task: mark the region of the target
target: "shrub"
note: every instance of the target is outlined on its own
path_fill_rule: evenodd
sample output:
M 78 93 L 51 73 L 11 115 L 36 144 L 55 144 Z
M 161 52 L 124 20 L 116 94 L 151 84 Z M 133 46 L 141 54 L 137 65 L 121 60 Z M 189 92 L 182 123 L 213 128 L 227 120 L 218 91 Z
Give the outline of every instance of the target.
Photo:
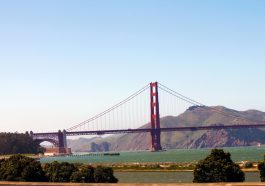
M 83 165 L 85 166 L 81 166 L 80 165 L 79 170 L 78 170 L 74 172 L 73 173 L 70 178 L 70 181 L 73 182 L 77 182 L 81 183 L 79 182 L 89 183 L 93 183 L 95 182 L 94 177 L 94 168 L 91 166 L 87 166 Z
M 245 168 L 252 168 L 253 167 L 253 163 L 252 162 L 248 162 L 248 161 L 244 163 L 243 166 Z
M 65 162 L 60 163 L 56 161 L 55 162 L 49 163 L 44 165 L 44 171 L 49 182 L 72 182 L 99 183 L 116 183 L 118 182 L 117 178 L 114 177 L 112 168 L 104 167 L 100 166 L 94 169 L 93 167 L 86 165 L 81 165 L 73 164 Z
M 96 183 L 117 183 L 118 181 L 119 180 L 115 177 L 114 177 L 113 173 L 113 169 L 108 167 L 104 167 L 98 166 L 95 170 L 94 174 L 94 178 Z
M 58 163 L 60 162 L 55 161 L 54 162 L 45 164 L 44 169 L 44 173 L 45 171 L 46 176 L 50 182 L 70 182 L 70 177 L 72 176 L 73 172 L 77 171 L 77 167 L 73 164 L 66 162 Z
M 261 182 L 265 182 L 265 161 L 262 162 L 258 163 L 258 168 L 260 172 L 260 176 Z M 264 155 L 264 160 L 265 160 L 265 156 Z
M 45 164 L 43 170 L 40 163 L 41 162 L 36 161 L 35 159 L 20 155 L 14 155 L 7 159 L 0 159 L 0 181 L 17 181 L 40 182 L 46 181 L 55 182 L 78 182 L 95 183 L 93 182 L 100 183 L 116 183 L 119 181 L 114 177 L 112 168 L 98 166 L 96 169 L 90 166 L 82 165 L 82 166 L 65 162 L 60 163 L 56 161 L 54 162 Z
M 212 149 L 211 154 L 207 156 L 204 160 L 199 161 L 196 165 L 194 171 L 194 177 L 193 182 L 202 182 L 200 183 L 207 182 L 242 182 L 246 179 L 245 178 L 244 172 L 240 169 L 239 165 L 236 164 L 231 160 L 230 153 L 226 153 L 221 149 Z
M 41 164 L 37 161 L 35 159 L 20 155 L 14 155 L 9 158 L 9 159 L 0 161 L 0 180 L 5 181 L 28 181 L 30 182 L 37 181 L 39 182 L 46 181 L 46 178 L 41 166 Z

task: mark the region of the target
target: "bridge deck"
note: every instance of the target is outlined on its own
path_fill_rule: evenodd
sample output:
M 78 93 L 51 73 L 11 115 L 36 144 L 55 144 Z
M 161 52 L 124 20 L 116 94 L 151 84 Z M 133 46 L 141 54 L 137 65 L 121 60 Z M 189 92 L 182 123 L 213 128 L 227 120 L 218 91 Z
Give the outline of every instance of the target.
M 199 126 L 181 127 L 161 128 L 160 129 L 161 132 L 183 131 L 188 131 L 207 130 L 211 130 L 230 129 L 249 128 L 263 128 L 265 127 L 265 123 L 259 123 L 257 124 L 250 124 L 226 125 L 219 125 L 203 126 Z M 112 134 L 131 133 L 137 133 L 150 132 L 155 129 L 147 128 L 140 128 L 136 129 L 126 129 L 110 130 L 106 130 L 86 131 L 67 131 L 66 134 L 67 136 L 86 135 L 97 135 Z M 46 133 L 34 133 L 35 136 L 46 135 L 55 135 L 59 133 L 57 132 L 48 132 Z

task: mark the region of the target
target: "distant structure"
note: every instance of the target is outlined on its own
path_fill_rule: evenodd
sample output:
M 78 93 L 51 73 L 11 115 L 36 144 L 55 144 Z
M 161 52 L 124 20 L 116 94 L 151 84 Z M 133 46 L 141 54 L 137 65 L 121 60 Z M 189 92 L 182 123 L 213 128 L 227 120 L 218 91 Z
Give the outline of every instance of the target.
M 67 141 L 66 134 L 66 130 L 61 131 L 60 129 L 57 133 L 42 133 L 34 134 L 31 130 L 30 132 L 30 136 L 36 141 L 40 144 L 41 143 L 46 141 L 51 143 L 55 146 L 52 148 L 45 148 L 45 152 L 44 155 L 47 156 L 62 155 L 66 155 L 71 154 L 71 149 L 67 147 Z
M 30 136 L 39 143 L 46 141 L 53 144 L 55 148 L 46 148 L 46 155 L 51 155 L 70 154 L 72 150 L 67 147 L 67 136 L 88 135 L 120 134 L 129 133 L 150 133 L 151 138 L 150 141 L 152 151 L 158 151 L 162 150 L 161 141 L 161 132 L 187 131 L 206 130 L 234 129 L 243 128 L 260 128 L 265 127 L 265 123 L 261 122 L 253 121 L 244 117 L 236 115 L 228 115 L 231 117 L 244 120 L 246 124 L 233 124 L 229 125 L 217 124 L 212 124 L 208 126 L 200 126 L 199 124 L 196 126 L 185 126 L 161 128 L 160 125 L 160 120 L 159 97 L 158 90 L 161 90 L 168 95 L 175 99 L 183 101 L 191 105 L 192 106 L 187 109 L 191 111 L 199 107 L 203 109 L 213 109 L 191 99 L 157 82 L 152 82 L 130 96 L 112 107 L 87 120 L 84 121 L 66 130 L 55 132 L 33 133 L 31 130 Z M 130 118 L 137 118 L 136 113 L 143 108 L 146 110 L 146 107 L 142 107 L 139 103 L 127 110 L 132 110 L 132 108 L 136 108 L 136 112 L 129 112 L 126 110 L 120 110 L 120 117 L 116 117 L 118 112 L 114 113 L 120 108 L 125 108 L 130 102 L 144 92 L 149 94 L 149 98 L 143 101 L 148 105 L 150 102 L 150 123 L 148 128 L 144 128 L 135 126 L 134 128 L 128 128 L 128 126 L 121 118 L 129 117 Z M 215 110 L 213 110 L 221 114 L 225 115 L 225 113 Z M 96 127 L 92 126 L 93 122 L 97 124 Z M 149 109 L 147 111 L 143 116 L 148 116 L 147 114 Z M 124 125 L 121 129 L 119 124 Z
M 66 148 L 55 147 L 51 148 L 45 148 L 44 156 L 51 156 L 64 155 L 68 155 L 72 154 L 71 149 L 72 148 Z

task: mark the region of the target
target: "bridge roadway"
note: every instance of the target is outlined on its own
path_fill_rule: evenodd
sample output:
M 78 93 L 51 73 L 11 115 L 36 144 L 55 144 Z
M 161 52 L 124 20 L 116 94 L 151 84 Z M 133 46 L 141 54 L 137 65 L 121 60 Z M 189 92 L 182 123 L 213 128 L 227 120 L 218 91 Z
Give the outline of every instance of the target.
M 229 125 L 225 125 L 219 124 L 207 126 L 196 126 L 178 127 L 164 128 L 160 128 L 160 131 L 163 132 L 182 131 L 188 131 L 207 130 L 211 130 L 230 129 L 249 128 L 265 128 L 265 123 L 258 123 L 254 124 L 247 124 Z M 136 129 L 128 129 L 110 130 L 106 130 L 86 131 L 66 131 L 66 135 L 68 136 L 87 135 L 96 135 L 113 134 L 130 133 L 134 133 L 151 132 L 152 130 L 156 130 L 158 129 L 144 128 L 140 128 Z M 59 132 L 49 132 L 45 133 L 34 133 L 34 135 L 40 136 L 45 135 L 49 135 L 56 134 Z

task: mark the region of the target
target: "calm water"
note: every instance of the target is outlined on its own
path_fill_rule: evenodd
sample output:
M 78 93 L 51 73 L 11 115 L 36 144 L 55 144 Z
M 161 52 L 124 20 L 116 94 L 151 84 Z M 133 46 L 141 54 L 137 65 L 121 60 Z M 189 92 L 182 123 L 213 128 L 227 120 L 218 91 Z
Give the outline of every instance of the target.
M 119 156 L 97 156 L 96 154 L 90 155 L 60 157 L 41 158 L 41 163 L 51 162 L 56 160 L 59 161 L 75 162 L 86 163 L 112 163 L 135 162 L 195 162 L 206 157 L 210 152 L 211 149 L 194 149 L 188 150 L 181 149 L 177 150 L 172 150 L 161 152 L 121 152 Z M 115 176 L 118 178 L 120 183 L 177 183 L 179 182 L 184 183 L 188 183 L 192 182 L 193 176 L 193 172 L 115 172 Z M 236 148 L 224 148 L 225 151 L 231 153 L 231 156 L 234 161 L 262 161 L 265 153 L 265 147 L 238 147 Z M 255 182 L 260 181 L 259 176 L 259 172 L 247 172 L 245 174 L 247 182 Z
M 120 156 L 103 156 L 89 155 L 75 156 L 55 157 L 41 158 L 41 163 L 45 163 L 55 161 L 79 162 L 82 163 L 112 163 L 135 162 L 195 162 L 206 157 L 210 153 L 210 149 L 193 149 L 189 150 L 185 149 L 180 149 L 178 150 L 171 150 L 160 152 L 149 152 L 145 151 L 133 152 L 120 152 Z M 231 153 L 231 156 L 234 161 L 263 161 L 265 152 L 265 147 L 234 147 L 232 148 L 224 148 L 224 150 Z

